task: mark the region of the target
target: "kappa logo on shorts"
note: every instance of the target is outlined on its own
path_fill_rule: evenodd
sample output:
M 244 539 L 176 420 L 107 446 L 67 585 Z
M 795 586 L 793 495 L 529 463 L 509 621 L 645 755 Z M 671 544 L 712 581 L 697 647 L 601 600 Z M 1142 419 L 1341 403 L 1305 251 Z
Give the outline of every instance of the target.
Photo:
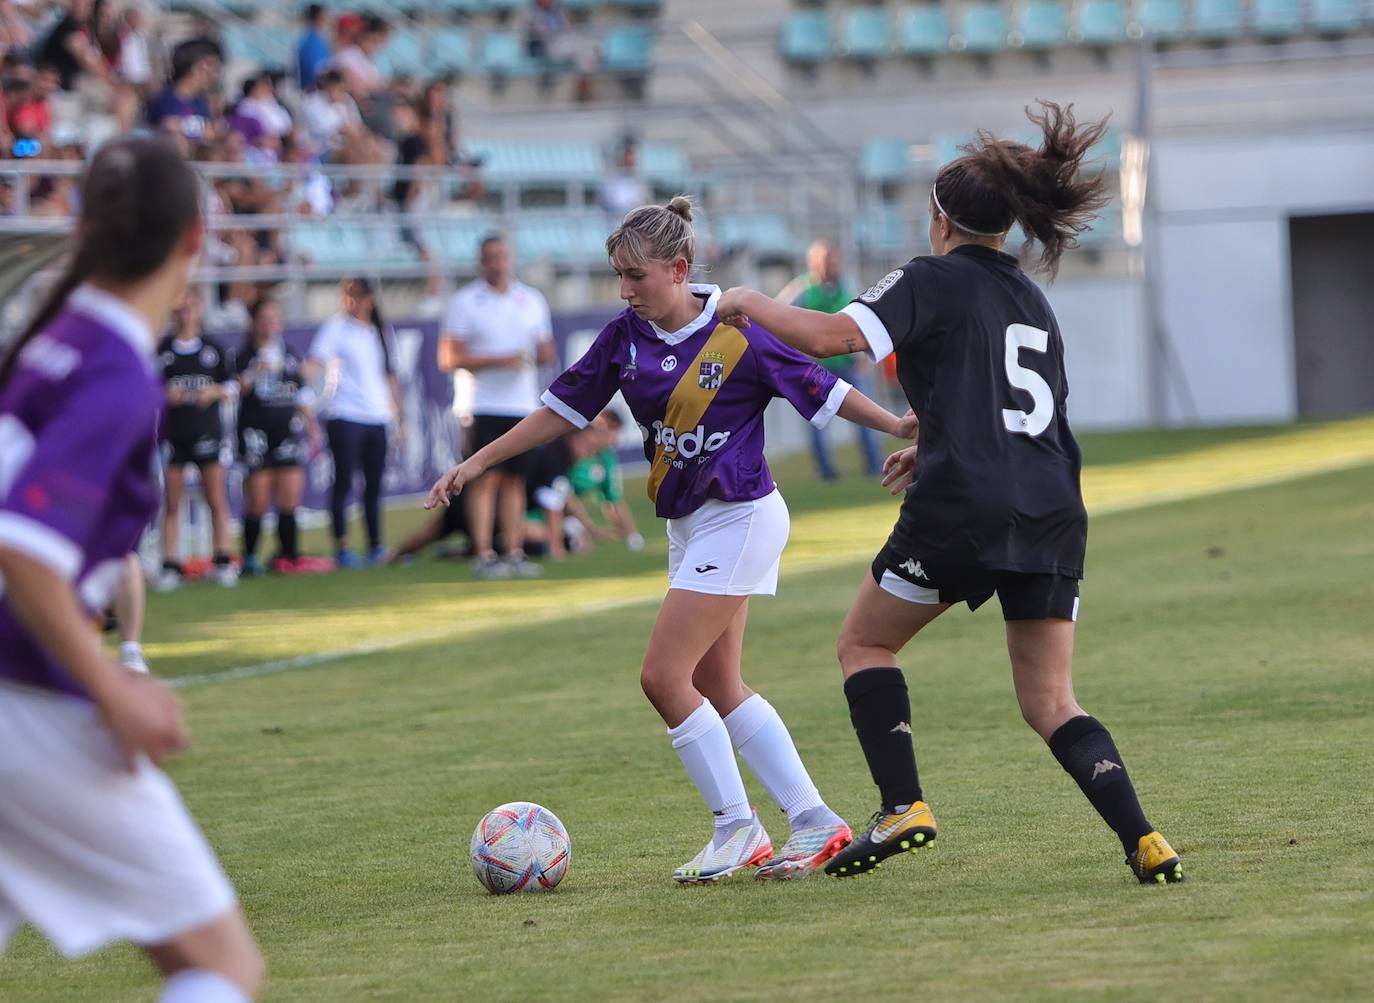
M 709 562 L 704 564 L 696 566 L 694 570 L 701 575 L 709 575 L 719 570 L 718 565 Z
M 862 294 L 859 298 L 863 303 L 872 303 L 877 301 L 899 281 L 904 275 L 903 270 L 899 268 L 892 271 Z
M 921 562 L 914 559 L 909 559 L 898 567 L 914 578 L 919 578 L 928 581 L 930 580 L 923 569 Z

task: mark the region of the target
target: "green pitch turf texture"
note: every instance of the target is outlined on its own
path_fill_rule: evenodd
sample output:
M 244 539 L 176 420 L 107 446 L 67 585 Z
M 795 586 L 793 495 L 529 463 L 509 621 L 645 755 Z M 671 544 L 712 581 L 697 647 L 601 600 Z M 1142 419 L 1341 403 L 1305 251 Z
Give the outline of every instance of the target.
M 1122 862 L 1119 845 L 1016 713 L 997 608 L 950 610 L 904 653 L 923 781 L 941 826 L 937 847 L 860 878 L 765 885 L 743 876 L 713 887 L 675 888 L 668 875 L 707 838 L 708 820 L 636 682 L 662 586 L 663 535 L 639 506 L 650 548 L 639 556 L 608 546 L 535 582 L 475 583 L 463 564 L 434 561 L 314 579 L 260 579 L 228 592 L 205 584 L 151 599 L 146 647 L 159 675 L 182 678 L 196 745 L 169 768 L 232 876 L 269 961 L 268 1001 L 1013 999 L 1238 1000 L 1366 998 L 1374 981 L 1374 676 L 1374 464 L 1357 459 L 1336 469 L 1251 488 L 1129 509 L 1093 518 L 1075 669 L 1080 701 L 1112 728 L 1150 817 L 1184 857 L 1185 884 L 1139 887 Z M 861 477 L 822 487 L 799 458 L 779 465 L 795 525 L 778 598 L 754 602 L 745 654 L 745 678 L 778 706 L 829 803 L 858 825 L 876 799 L 849 723 L 831 651 L 844 612 L 896 505 Z M 483 811 L 516 798 L 538 801 L 560 814 L 575 842 L 570 875 L 554 894 L 491 898 L 468 872 L 467 840 Z M 1222 470 L 1227 457 L 1316 453 L 1307 428 L 1085 436 L 1088 493 L 1138 471 L 1148 493 L 1177 469 Z M 156 981 L 139 954 L 124 946 L 69 964 L 27 930 L 0 961 L 0 1001 L 149 1001 Z M 324 651 L 325 661 L 251 679 L 190 678 Z M 787 826 L 748 773 L 745 782 L 779 846 Z M 1348 425 L 1343 441 L 1374 442 L 1374 426 Z M 421 516 L 389 513 L 391 540 Z M 372 642 L 379 650 L 347 658 L 348 648 Z

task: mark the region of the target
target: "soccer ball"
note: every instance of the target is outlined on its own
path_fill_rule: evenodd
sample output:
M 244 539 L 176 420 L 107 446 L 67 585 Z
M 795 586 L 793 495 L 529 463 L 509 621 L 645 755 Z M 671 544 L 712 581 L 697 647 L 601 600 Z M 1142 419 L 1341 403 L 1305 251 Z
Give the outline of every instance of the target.
M 527 802 L 512 802 L 500 806 L 487 813 L 477 826 L 470 843 L 470 862 L 476 879 L 492 894 L 505 894 L 521 891 L 535 892 L 553 890 L 565 876 L 571 857 L 571 841 L 564 826 L 554 813 L 539 805 Z

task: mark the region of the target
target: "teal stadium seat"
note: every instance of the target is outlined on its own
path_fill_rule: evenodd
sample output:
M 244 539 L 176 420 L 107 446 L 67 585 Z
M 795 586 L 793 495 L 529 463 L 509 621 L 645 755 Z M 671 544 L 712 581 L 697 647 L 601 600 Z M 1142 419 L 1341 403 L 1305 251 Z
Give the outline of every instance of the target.
M 638 150 L 639 169 L 642 176 L 655 186 L 680 190 L 688 187 L 691 179 L 691 166 L 685 149 L 677 143 L 655 142 L 640 143 Z
M 490 75 L 512 77 L 533 75 L 541 70 L 541 64 L 527 55 L 523 38 L 519 33 L 511 31 L 491 31 L 482 37 L 479 61 L 480 68 Z
M 937 133 L 932 140 L 936 166 L 940 167 L 964 155 L 963 151 L 958 148 L 962 145 L 971 142 L 975 137 L 970 133 L 959 131 Z
M 1322 34 L 1333 35 L 1352 33 L 1359 30 L 1364 20 L 1364 12 L 1361 0 L 1312 0 L 1311 22 L 1315 30 Z
M 1195 33 L 1199 38 L 1209 41 L 1220 41 L 1236 39 L 1245 33 L 1245 15 L 1241 0 L 1196 0 L 1194 16 L 1195 22 Z
M 638 25 L 615 25 L 608 28 L 602 38 L 601 57 L 603 67 L 608 71 L 620 73 L 646 73 L 652 65 L 653 45 L 653 32 L 648 28 Z
M 520 11 L 527 6 L 528 0 L 479 0 L 478 7 L 483 12 L 495 14 L 510 14 Z
M 287 69 L 295 65 L 295 56 L 291 42 L 280 33 L 251 25 L 232 23 L 223 26 L 221 39 L 228 62 L 246 62 L 262 68 Z
M 861 211 L 855 221 L 855 239 L 863 250 L 874 255 L 885 255 L 912 254 L 917 250 L 910 235 L 904 213 L 898 206 L 880 204 Z
M 1015 43 L 1027 49 L 1044 50 L 1062 46 L 1067 39 L 1068 27 L 1064 5 L 1058 0 L 1028 0 L 1020 9 L 1014 39 Z
M 1079 247 L 1092 250 L 1115 246 L 1121 244 L 1123 227 L 1121 206 L 1118 200 L 1114 199 L 1101 209 L 1099 217 L 1093 222 L 1092 228 L 1079 235 L 1078 240 Z
M 832 51 L 832 43 L 830 23 L 825 11 L 801 11 L 794 14 L 784 23 L 781 40 L 781 47 L 784 58 L 793 64 L 817 64 L 829 58 Z
M 999 3 L 976 3 L 968 6 L 964 9 L 959 32 L 950 43 L 953 49 L 975 53 L 990 53 L 1005 50 L 1008 40 L 1008 30 L 1005 15 Z
M 426 0 L 426 2 L 436 10 L 448 13 L 469 16 L 479 14 L 484 10 L 483 0 Z
M 861 7 L 849 10 L 844 17 L 841 50 L 846 58 L 856 61 L 869 62 L 882 58 L 890 51 L 892 43 L 891 26 L 885 8 Z
M 1300 34 L 1305 28 L 1305 3 L 1301 0 L 1253 0 L 1252 9 L 1252 23 L 1257 34 L 1267 38 L 1277 38 Z
M 571 13 L 578 14 L 585 14 L 604 6 L 607 0 L 563 0 L 561 5 L 563 9 Z
M 937 2 L 915 7 L 906 11 L 900 16 L 899 43 L 903 52 L 912 56 L 931 56 L 947 53 L 950 47 L 950 26 L 944 7 Z
M 860 173 L 863 180 L 880 183 L 907 180 L 912 173 L 911 145 L 908 141 L 891 137 L 877 137 L 866 142 L 860 155 Z
M 1136 20 L 1132 27 L 1132 36 L 1161 41 L 1172 41 L 1185 37 L 1188 33 L 1186 14 L 1182 0 L 1140 0 L 1137 7 Z
M 469 72 L 473 65 L 472 45 L 467 31 L 461 27 L 445 26 L 434 32 L 432 36 L 431 65 L 436 72 L 443 74 L 461 74 Z
M 427 63 L 423 56 L 421 38 L 414 33 L 403 31 L 393 31 L 389 36 L 386 43 L 376 56 L 375 61 L 378 67 L 385 76 L 390 77 L 404 76 L 413 77 L 426 73 Z
M 718 222 L 718 241 L 726 247 L 746 247 L 758 256 L 791 260 L 797 258 L 802 246 L 791 233 L 783 216 L 777 213 L 763 212 L 724 215 Z
M 608 0 L 611 7 L 642 14 L 656 13 L 661 5 L 660 0 Z
M 1120 0 L 1085 0 L 1078 6 L 1070 37 L 1086 45 L 1104 47 L 1122 43 L 1126 37 L 1126 15 Z

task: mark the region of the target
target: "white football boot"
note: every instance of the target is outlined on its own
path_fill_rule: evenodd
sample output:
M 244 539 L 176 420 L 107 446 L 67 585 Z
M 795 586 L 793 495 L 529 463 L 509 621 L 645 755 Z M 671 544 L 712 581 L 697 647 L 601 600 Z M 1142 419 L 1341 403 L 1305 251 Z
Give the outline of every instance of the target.
M 713 837 L 691 861 L 674 870 L 673 879 L 681 884 L 711 883 L 727 877 L 742 869 L 759 865 L 771 858 L 773 851 L 771 841 L 755 810 L 750 823 L 739 826 L 723 843 L 717 846 Z

